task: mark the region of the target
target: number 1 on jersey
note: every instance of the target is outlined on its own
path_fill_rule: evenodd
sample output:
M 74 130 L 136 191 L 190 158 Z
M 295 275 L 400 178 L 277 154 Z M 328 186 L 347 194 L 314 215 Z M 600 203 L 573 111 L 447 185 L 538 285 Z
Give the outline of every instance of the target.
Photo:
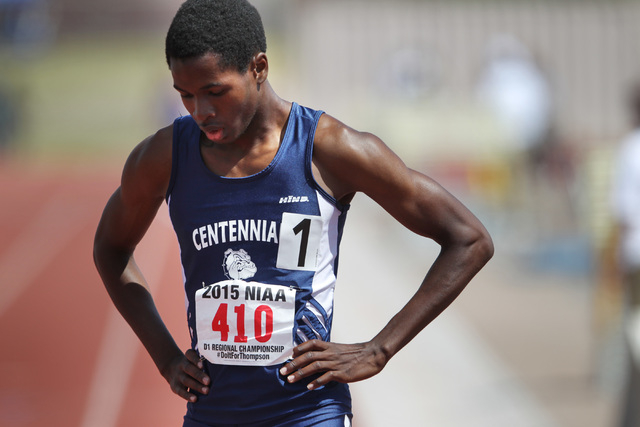
M 280 229 L 280 234 L 277 263 L 276 266 L 282 269 L 315 271 L 317 267 L 316 263 L 322 230 L 322 221 L 321 217 L 317 216 L 289 213 L 284 212 Z
M 298 259 L 298 267 L 304 267 L 305 263 L 309 238 L 309 235 L 311 220 L 307 218 L 301 221 L 293 230 L 296 235 L 302 232 L 299 254 Z

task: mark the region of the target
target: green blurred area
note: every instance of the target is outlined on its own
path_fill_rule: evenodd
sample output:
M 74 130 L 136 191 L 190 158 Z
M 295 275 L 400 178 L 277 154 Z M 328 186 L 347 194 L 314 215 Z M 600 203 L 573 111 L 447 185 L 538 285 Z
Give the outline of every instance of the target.
M 31 52 L 25 57 L 5 50 L 0 57 L 0 86 L 17 113 L 14 140 L 9 142 L 9 150 L 18 156 L 59 160 L 66 159 L 103 159 L 107 157 L 120 157 L 151 132 L 166 123 L 163 115 L 170 106 L 170 77 L 164 58 L 162 36 L 108 37 L 92 36 L 63 40 L 39 52 Z

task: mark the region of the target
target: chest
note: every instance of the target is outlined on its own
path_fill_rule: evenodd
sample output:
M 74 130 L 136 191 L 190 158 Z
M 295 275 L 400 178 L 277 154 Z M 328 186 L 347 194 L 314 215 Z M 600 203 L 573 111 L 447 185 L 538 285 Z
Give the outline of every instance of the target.
M 272 140 L 248 145 L 215 145 L 201 142 L 199 148 L 200 152 L 200 156 L 206 168 L 218 176 L 230 178 L 240 178 L 254 175 L 264 170 L 272 163 L 278 152 L 280 145 L 279 140 Z

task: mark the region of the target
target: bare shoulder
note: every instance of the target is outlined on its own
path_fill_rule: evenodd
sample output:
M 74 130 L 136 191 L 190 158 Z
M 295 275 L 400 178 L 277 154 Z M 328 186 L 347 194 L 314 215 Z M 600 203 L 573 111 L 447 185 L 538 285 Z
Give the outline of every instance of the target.
M 141 142 L 133 149 L 126 162 L 123 172 L 121 184 L 123 195 L 140 196 L 145 196 L 154 198 L 164 197 L 169 184 L 172 165 L 173 124 L 161 129 Z
M 337 199 L 348 198 L 352 197 L 355 192 L 363 192 L 373 196 L 375 192 L 394 183 L 398 184 L 398 179 L 406 178 L 409 170 L 399 157 L 379 138 L 371 133 L 358 131 L 348 126 L 330 115 L 324 114 L 319 121 L 314 142 L 313 161 L 323 182 Z
M 365 132 L 358 131 L 340 121 L 332 116 L 323 113 L 319 121 L 314 142 L 315 149 L 314 154 L 323 155 L 332 155 L 340 157 L 346 156 L 348 159 L 352 156 L 357 156 L 359 151 L 366 150 L 374 149 L 378 144 L 383 144 L 375 135 Z
M 329 116 L 324 117 L 319 123 L 314 146 L 314 164 L 324 181 L 337 195 L 339 201 L 343 197 L 348 200 L 356 192 L 361 192 L 369 196 L 404 226 L 422 236 L 429 237 L 442 244 L 460 241 L 468 242 L 486 234 L 486 230 L 467 208 L 437 182 L 421 172 L 411 169 L 379 138 L 369 133 L 356 131 Z

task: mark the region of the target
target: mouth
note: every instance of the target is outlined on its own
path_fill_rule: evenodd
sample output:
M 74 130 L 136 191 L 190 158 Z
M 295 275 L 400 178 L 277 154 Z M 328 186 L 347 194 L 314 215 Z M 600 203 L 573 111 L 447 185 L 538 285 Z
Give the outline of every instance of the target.
M 202 126 L 200 127 L 202 131 L 208 139 L 214 142 L 220 141 L 223 137 L 223 128 L 218 126 L 214 126 L 208 125 L 210 126 Z

